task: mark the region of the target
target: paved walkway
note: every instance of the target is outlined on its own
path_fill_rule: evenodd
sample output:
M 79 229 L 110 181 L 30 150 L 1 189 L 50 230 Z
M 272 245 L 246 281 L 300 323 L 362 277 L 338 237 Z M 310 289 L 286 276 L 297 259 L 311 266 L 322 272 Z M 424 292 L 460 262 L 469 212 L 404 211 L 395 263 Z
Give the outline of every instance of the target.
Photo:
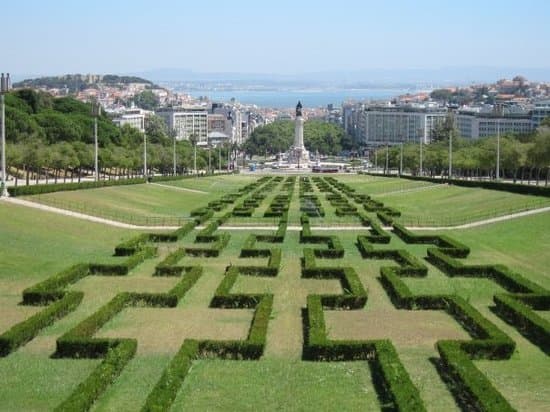
M 176 186 L 168 185 L 157 183 L 149 183 L 152 185 L 160 186 L 166 188 L 177 190 L 190 192 L 204 194 L 208 194 L 209 192 L 202 191 L 200 190 L 192 189 L 181 187 Z
M 103 224 L 121 228 L 136 230 L 176 230 L 180 226 L 140 226 L 71 211 L 21 199 L 12 197 L 8 198 L 0 198 L 0 201 L 50 212 Z M 449 230 L 466 229 L 499 222 L 541 213 L 550 212 L 550 207 L 544 207 L 483 220 L 455 226 L 427 227 L 423 227 L 407 226 L 407 229 L 417 231 L 434 231 Z M 366 226 L 311 226 L 311 230 L 326 231 L 352 231 L 365 230 Z M 263 226 L 221 226 L 220 229 L 227 230 L 261 230 L 272 231 L 277 230 L 277 226 L 267 225 Z M 301 230 L 301 226 L 288 226 L 286 230 L 293 231 L 297 231 Z M 391 230 L 391 227 L 384 227 L 385 230 Z M 198 229 L 205 227 L 199 226 Z
M 480 226 L 499 222 L 527 216 L 541 213 L 550 212 L 550 207 L 544 207 L 542 208 L 534 209 L 510 214 L 492 218 L 483 220 L 460 225 L 453 226 L 437 227 L 420 227 L 408 226 L 407 229 L 412 230 L 425 231 L 444 230 L 466 229 Z
M 89 221 L 126 229 L 141 230 L 175 230 L 179 228 L 179 226 L 140 226 L 94 216 L 90 215 L 49 206 L 34 202 L 17 198 L 9 197 L 11 198 L 2 198 L 2 201 L 13 204 L 32 208 L 55 213 Z
M 372 197 L 382 197 L 388 195 L 400 194 L 404 193 L 420 191 L 428 189 L 441 188 L 446 188 L 450 186 L 447 184 L 434 184 L 432 185 L 428 185 L 417 187 L 406 189 L 397 190 L 388 192 L 383 192 L 378 194 L 374 193 L 373 192 Z

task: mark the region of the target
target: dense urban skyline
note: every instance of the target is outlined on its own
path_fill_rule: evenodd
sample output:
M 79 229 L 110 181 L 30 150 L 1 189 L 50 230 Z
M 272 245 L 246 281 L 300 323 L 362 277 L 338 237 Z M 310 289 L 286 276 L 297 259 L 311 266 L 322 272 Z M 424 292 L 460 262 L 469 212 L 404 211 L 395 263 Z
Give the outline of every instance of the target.
M 506 1 L 473 2 L 469 0 L 453 3 L 428 0 L 416 2 L 392 2 L 352 1 L 341 4 L 326 5 L 311 1 L 284 1 L 265 3 L 247 1 L 196 3 L 164 1 L 153 4 L 142 0 L 109 2 L 99 0 L 93 3 L 71 2 L 67 1 L 7 3 L 2 6 L 3 22 L 3 71 L 24 74 L 56 74 L 76 72 L 120 73 L 146 71 L 165 67 L 184 68 L 196 71 L 294 74 L 310 72 L 351 71 L 381 68 L 430 70 L 443 67 L 504 67 L 550 68 L 550 56 L 546 39 L 550 38 L 550 28 L 546 23 L 550 13 L 550 3 L 540 0 L 528 0 L 521 3 Z

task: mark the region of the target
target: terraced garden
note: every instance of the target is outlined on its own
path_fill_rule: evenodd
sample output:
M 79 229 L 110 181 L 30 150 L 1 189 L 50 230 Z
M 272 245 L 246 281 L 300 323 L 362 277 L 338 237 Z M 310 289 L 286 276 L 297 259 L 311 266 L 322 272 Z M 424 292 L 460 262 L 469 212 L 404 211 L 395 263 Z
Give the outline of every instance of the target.
M 418 182 L 392 181 L 376 182 L 378 195 L 369 192 L 370 177 L 270 176 L 258 178 L 228 176 L 165 183 L 188 191 L 145 185 L 54 193 L 51 198 L 66 196 L 108 210 L 127 206 L 127 213 L 171 215 L 183 210 L 188 220 L 176 231 L 137 233 L 2 203 L 0 208 L 0 305 L 3 315 L 0 321 L 0 410 L 224 410 L 492 410 L 547 410 L 549 404 L 550 280 L 545 270 L 550 262 L 550 216 L 549 212 L 474 229 L 436 232 L 409 231 L 402 223 L 400 209 L 389 200 L 414 194 L 441 193 L 453 188 L 428 188 Z M 481 194 L 453 194 L 456 211 L 478 195 L 490 204 L 491 191 L 467 189 Z M 426 213 L 445 198 L 428 201 L 417 213 Z M 230 226 L 248 223 L 265 228 L 230 230 Z M 517 206 L 516 199 L 502 197 L 498 201 Z

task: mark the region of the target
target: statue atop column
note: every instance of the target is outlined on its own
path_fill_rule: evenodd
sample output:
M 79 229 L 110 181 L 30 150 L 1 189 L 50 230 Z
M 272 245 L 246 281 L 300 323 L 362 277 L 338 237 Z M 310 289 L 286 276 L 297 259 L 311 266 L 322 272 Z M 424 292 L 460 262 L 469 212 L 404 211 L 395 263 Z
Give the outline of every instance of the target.
M 298 103 L 296 107 L 296 116 L 299 117 L 297 116 L 302 116 L 302 106 L 301 101 L 298 101 Z

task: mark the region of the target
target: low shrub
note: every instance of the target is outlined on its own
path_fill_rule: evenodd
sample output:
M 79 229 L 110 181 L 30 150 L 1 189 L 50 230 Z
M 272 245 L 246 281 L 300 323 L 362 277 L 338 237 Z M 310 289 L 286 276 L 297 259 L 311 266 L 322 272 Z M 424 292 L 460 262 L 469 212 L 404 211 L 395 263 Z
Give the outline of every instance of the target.
M 159 412 L 169 410 L 181 386 L 191 367 L 193 361 L 198 357 L 199 351 L 199 343 L 195 340 L 186 339 L 173 359 L 163 373 L 160 379 L 151 392 L 141 410 L 143 412 Z
M 41 311 L 21 322 L 15 325 L 7 331 L 0 335 L 0 356 L 6 356 L 13 351 L 27 343 L 37 335 L 41 330 L 50 325 L 56 320 L 64 316 L 72 311 L 79 305 L 83 297 L 83 292 L 67 292 L 62 298 L 52 303 Z
M 495 304 L 495 312 L 503 319 L 513 326 L 523 335 L 548 355 L 550 355 L 550 322 L 540 316 L 530 307 L 521 300 L 524 299 L 532 299 L 534 295 L 514 295 L 500 294 L 493 297 Z M 548 305 L 550 305 L 550 294 L 536 295 L 537 299 L 546 300 L 545 310 L 548 310 Z
M 95 401 L 105 390 L 120 374 L 126 365 L 135 355 L 137 348 L 137 341 L 133 339 L 122 339 L 117 341 L 107 351 L 104 359 L 94 370 L 72 393 L 68 398 L 55 409 L 56 412 L 68 412 L 89 410 Z
M 71 284 L 76 282 L 81 279 L 90 274 L 89 265 L 87 264 L 77 264 L 41 282 L 28 288 L 23 291 L 23 304 L 28 305 L 43 305 L 62 298 L 65 296 L 64 288 Z
M 509 403 L 474 364 L 463 350 L 459 341 L 439 341 L 436 345 L 442 361 L 443 366 L 449 376 L 460 393 L 468 396 L 469 405 L 468 409 L 505 412 L 506 411 L 512 412 L 514 410 Z M 464 400 L 464 395 L 460 397 Z

